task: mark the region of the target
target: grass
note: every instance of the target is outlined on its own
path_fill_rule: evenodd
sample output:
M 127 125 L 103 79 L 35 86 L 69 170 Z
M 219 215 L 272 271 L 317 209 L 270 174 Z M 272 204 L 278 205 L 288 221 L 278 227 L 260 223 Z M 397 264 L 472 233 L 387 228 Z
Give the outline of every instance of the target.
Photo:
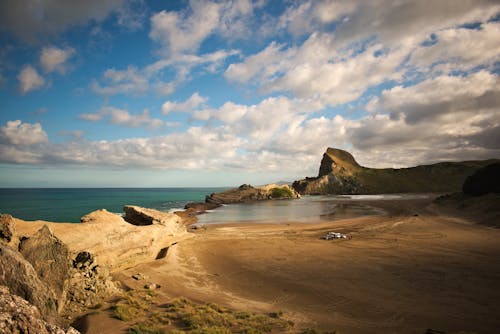
M 289 188 L 285 187 L 276 187 L 272 189 L 271 190 L 271 197 L 275 199 L 280 198 L 290 198 L 294 197 L 294 195 L 292 191 Z
M 133 323 L 127 332 L 131 334 L 176 334 L 180 333 L 203 334 L 215 334 L 244 333 L 248 334 L 285 332 L 293 327 L 293 322 L 284 319 L 282 312 L 273 312 L 268 314 L 247 312 L 237 312 L 212 303 L 196 303 L 184 298 L 175 299 L 166 305 L 156 306 L 153 298 L 144 298 L 149 296 L 146 291 L 132 291 L 115 304 L 112 310 L 114 317 L 123 321 Z

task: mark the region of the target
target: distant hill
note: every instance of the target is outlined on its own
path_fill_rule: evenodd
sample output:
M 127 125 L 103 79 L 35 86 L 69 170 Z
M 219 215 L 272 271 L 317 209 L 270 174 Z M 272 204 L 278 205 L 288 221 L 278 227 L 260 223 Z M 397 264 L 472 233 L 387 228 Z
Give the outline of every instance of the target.
M 334 148 L 328 148 L 324 154 L 320 165 L 318 177 L 309 177 L 294 182 L 293 187 L 299 194 L 365 194 L 398 193 L 441 192 L 453 192 L 460 191 L 465 179 L 481 167 L 500 161 L 499 159 L 493 159 L 481 161 L 447 162 L 397 169 L 389 168 L 379 169 L 360 166 L 349 152 Z

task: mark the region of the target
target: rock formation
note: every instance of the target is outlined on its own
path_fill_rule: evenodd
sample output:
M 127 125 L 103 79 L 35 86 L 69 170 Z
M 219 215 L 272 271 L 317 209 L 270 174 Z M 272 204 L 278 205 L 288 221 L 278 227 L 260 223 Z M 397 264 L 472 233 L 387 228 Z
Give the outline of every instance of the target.
M 131 267 L 139 263 L 155 259 L 161 250 L 185 238 L 190 237 L 185 227 L 177 215 L 133 206 L 128 206 L 130 213 L 137 217 L 145 215 L 154 224 L 148 225 L 133 225 L 117 214 L 109 212 L 104 209 L 95 211 L 86 215 L 81 218 L 81 224 L 61 223 L 53 223 L 40 221 L 26 222 L 16 219 L 17 233 L 21 236 L 28 236 L 32 235 L 45 224 L 52 230 L 54 234 L 67 245 L 72 258 L 75 259 L 80 252 L 86 251 L 93 255 L 94 262 L 107 269 L 111 272 L 115 270 Z
M 470 195 L 479 196 L 491 193 L 500 193 L 500 163 L 493 163 L 477 170 L 474 174 L 468 177 L 465 181 L 462 188 L 464 193 Z
M 294 189 L 287 185 L 279 186 L 275 184 L 271 184 L 260 187 L 254 187 L 250 185 L 244 184 L 237 188 L 231 189 L 218 193 L 213 193 L 206 197 L 205 202 L 211 204 L 230 204 L 247 202 L 273 199 L 298 198 L 300 197 Z
M 0 214 L 0 240 L 2 240 L 7 243 L 11 244 L 15 242 L 13 237 L 16 233 L 15 224 L 14 218 L 10 215 L 6 214 Z
M 66 330 L 48 322 L 44 319 L 37 308 L 29 303 L 24 299 L 16 295 L 10 293 L 9 288 L 5 286 L 0 286 L 0 333 L 7 334 L 33 333 L 40 334 L 78 334 L 78 331 L 71 327 Z
M 387 168 L 383 169 L 368 168 L 359 165 L 350 153 L 340 149 L 328 148 L 322 159 L 317 177 L 309 177 L 294 182 L 293 187 L 299 194 L 360 194 L 395 193 L 436 192 L 452 192 L 460 189 L 464 179 L 479 168 L 496 161 L 496 160 L 458 162 L 447 162 L 400 169 Z
M 56 308 L 59 313 L 65 303 L 66 293 L 70 267 L 70 258 L 67 246 L 61 242 L 58 238 L 54 236 L 52 232 L 45 224 L 39 231 L 29 238 L 23 239 L 20 244 L 19 250 L 26 260 L 31 263 L 37 273 L 38 277 L 49 286 L 51 290 L 57 299 Z
M 180 218 L 176 215 L 171 213 L 135 206 L 131 206 L 127 205 L 129 206 L 124 206 L 125 218 L 126 221 L 131 224 L 140 226 L 158 224 L 163 225 L 176 224 L 180 222 Z
M 0 285 L 6 286 L 10 288 L 10 292 L 21 297 L 33 305 L 37 307 L 44 319 L 53 322 L 57 320 L 57 298 L 55 294 L 48 285 L 39 278 L 31 263 L 26 260 L 18 251 L 13 249 L 5 243 L 0 243 Z

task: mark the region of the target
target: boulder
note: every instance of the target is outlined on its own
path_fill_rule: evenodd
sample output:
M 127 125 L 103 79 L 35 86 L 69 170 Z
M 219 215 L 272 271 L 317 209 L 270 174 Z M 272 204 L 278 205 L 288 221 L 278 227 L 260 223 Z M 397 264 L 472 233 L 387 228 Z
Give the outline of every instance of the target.
M 71 327 L 66 330 L 47 322 L 42 316 L 37 308 L 18 296 L 11 294 L 7 286 L 0 286 L 0 333 L 7 334 L 32 333 L 41 334 L 78 334 L 78 331 Z
M 15 224 L 14 220 L 12 216 L 8 214 L 0 214 L 0 240 L 2 240 L 8 243 L 12 243 L 10 242 L 13 241 L 14 236 L 16 233 Z
M 21 253 L 27 261 L 31 263 L 37 273 L 39 278 L 47 284 L 51 288 L 58 300 L 57 305 L 58 312 L 64 306 L 71 261 L 68 248 L 63 242 L 54 235 L 47 225 L 44 225 L 39 231 L 32 236 L 21 241 L 19 248 Z
M 475 173 L 467 177 L 463 185 L 462 189 L 465 194 L 476 196 L 479 196 L 491 193 L 500 193 L 500 163 L 493 163 L 477 170 Z
M 38 308 L 41 314 L 44 319 L 51 322 L 57 320 L 57 299 L 52 289 L 38 277 L 37 273 L 31 263 L 26 260 L 18 251 L 5 244 L 0 243 L 0 284 L 9 287 L 10 292 L 26 300 Z
M 123 209 L 125 213 L 125 219 L 128 223 L 139 226 L 158 224 L 162 225 L 166 225 L 172 223 L 177 223 L 181 220 L 178 216 L 172 213 L 166 212 L 134 206 L 126 205 Z

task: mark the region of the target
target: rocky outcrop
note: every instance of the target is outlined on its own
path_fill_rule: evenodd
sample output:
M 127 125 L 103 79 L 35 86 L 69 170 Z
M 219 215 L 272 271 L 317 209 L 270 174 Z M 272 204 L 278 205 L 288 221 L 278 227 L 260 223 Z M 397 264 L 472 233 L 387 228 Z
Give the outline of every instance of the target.
M 37 307 L 44 319 L 52 322 L 57 320 L 57 297 L 50 287 L 38 277 L 37 273 L 32 264 L 25 259 L 18 251 L 3 243 L 0 243 L 0 284 L 9 287 L 11 292 L 16 295 L 21 297 L 30 303 Z
M 322 159 L 317 177 L 309 177 L 294 182 L 293 187 L 299 194 L 362 194 L 395 193 L 438 192 L 453 192 L 461 189 L 463 180 L 480 168 L 497 160 L 454 162 L 447 162 L 400 169 L 387 168 L 381 169 L 369 168 L 359 165 L 349 152 L 333 148 L 328 148 Z
M 159 211 L 157 210 L 139 207 L 137 206 L 124 206 L 125 218 L 126 221 L 131 224 L 140 226 L 158 224 L 163 225 L 167 225 L 176 224 L 180 222 L 180 217 L 172 213 Z
M 222 205 L 217 203 L 197 202 L 192 202 L 185 205 L 184 209 L 193 213 L 198 214 L 204 213 L 208 210 L 213 210 L 221 206 Z
M 10 293 L 9 289 L 5 286 L 0 286 L 0 333 L 7 334 L 33 333 L 40 334 L 78 334 L 79 332 L 71 327 L 65 330 L 46 321 L 44 319 L 37 308 L 29 303 L 24 299 Z
M 80 252 L 86 251 L 93 255 L 95 263 L 111 272 L 121 269 L 131 267 L 139 263 L 154 260 L 161 250 L 183 239 L 191 236 L 188 232 L 178 216 L 160 211 L 135 207 L 130 208 L 138 208 L 135 212 L 147 213 L 154 224 L 148 225 L 134 225 L 126 221 L 119 215 L 103 209 L 92 212 L 81 218 L 81 224 L 54 223 L 37 221 L 33 222 L 26 222 L 16 219 L 16 227 L 20 236 L 28 236 L 32 235 L 45 224 L 50 227 L 54 234 L 68 246 L 71 256 L 74 260 Z
M 31 237 L 23 239 L 20 244 L 19 250 L 26 260 L 31 263 L 40 279 L 48 285 L 57 299 L 56 307 L 59 313 L 65 303 L 66 293 L 68 280 L 70 276 L 70 258 L 69 251 L 66 245 L 54 235 L 46 224 L 40 230 Z
M 465 181 L 462 188 L 464 193 L 470 195 L 479 196 L 491 193 L 500 193 L 500 163 L 493 163 L 477 170 L 474 174 L 468 177 Z
M 15 223 L 14 219 L 11 215 L 5 214 L 0 214 L 0 240 L 1 240 L 7 243 L 12 244 L 14 241 L 14 235 L 16 234 Z
M 294 189 L 287 185 L 280 186 L 273 184 L 266 185 L 261 187 L 255 187 L 245 184 L 237 188 L 231 189 L 218 193 L 213 193 L 206 197 L 206 203 L 215 204 L 231 204 L 265 200 L 280 199 L 291 199 L 300 197 L 298 193 Z

